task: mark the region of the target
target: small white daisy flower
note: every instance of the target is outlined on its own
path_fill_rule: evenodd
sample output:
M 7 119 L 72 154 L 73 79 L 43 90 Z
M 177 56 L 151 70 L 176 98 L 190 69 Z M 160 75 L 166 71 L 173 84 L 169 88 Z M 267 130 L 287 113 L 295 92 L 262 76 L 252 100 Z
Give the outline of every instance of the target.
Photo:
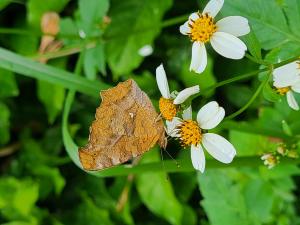
M 192 87 L 188 88 L 185 89 L 178 93 L 179 94 L 175 97 L 170 93 L 167 79 L 165 71 L 163 66 L 162 64 L 156 68 L 156 78 L 157 84 L 162 96 L 159 101 L 159 107 L 162 117 L 168 121 L 171 121 L 176 115 L 178 111 L 178 106 L 184 102 L 186 100 L 192 95 L 197 94 L 200 90 L 199 85 L 196 85 Z
M 221 9 L 224 3 L 224 0 L 210 0 L 204 9 L 202 13 L 192 13 L 187 22 L 180 26 L 180 32 L 185 35 L 188 35 L 193 43 L 192 50 L 192 58 L 190 66 L 190 70 L 200 74 L 205 70 L 207 63 L 207 54 L 205 46 L 205 42 L 210 42 L 214 50 L 221 55 L 227 58 L 234 59 L 240 59 L 244 57 L 247 46 L 237 37 L 245 35 L 250 32 L 250 28 L 248 24 L 248 20 L 246 18 L 239 16 L 230 16 L 222 19 L 215 23 L 214 18 Z
M 205 169 L 205 158 L 204 154 L 203 147 L 207 150 L 209 154 L 219 161 L 223 163 L 231 163 L 236 153 L 234 146 L 222 136 L 212 133 L 205 132 L 208 130 L 215 128 L 223 119 L 225 115 L 225 111 L 224 108 L 220 107 L 216 101 L 212 101 L 202 107 L 199 111 L 197 115 L 197 121 L 192 120 L 192 111 L 190 106 L 183 114 L 183 119 L 175 117 L 172 122 L 171 126 L 175 131 L 170 136 L 176 137 L 180 139 L 181 143 L 184 147 L 191 146 L 191 158 L 193 167 L 203 173 Z
M 295 110 L 299 110 L 299 106 L 294 97 L 293 92 L 295 92 L 300 93 L 300 62 L 294 61 L 296 62 L 293 62 L 275 69 L 273 73 L 273 82 L 274 80 L 273 86 L 276 87 L 278 93 L 282 95 L 286 95 L 288 104 L 291 108 Z

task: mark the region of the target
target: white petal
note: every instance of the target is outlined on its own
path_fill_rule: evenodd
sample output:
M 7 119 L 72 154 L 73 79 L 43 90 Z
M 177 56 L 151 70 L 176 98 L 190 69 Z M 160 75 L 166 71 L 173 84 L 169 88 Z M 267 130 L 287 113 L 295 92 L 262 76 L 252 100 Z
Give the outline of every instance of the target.
M 192 108 L 190 105 L 189 107 L 184 110 L 183 109 L 182 117 L 184 120 L 188 120 L 192 119 Z
M 236 154 L 236 151 L 234 147 L 231 143 L 221 136 L 216 134 L 210 133 L 204 133 L 202 139 L 202 143 L 205 148 L 209 153 L 212 156 L 219 161 L 223 163 L 230 163 L 233 159 Z
M 205 69 L 207 65 L 207 54 L 206 49 L 204 43 L 196 42 L 194 42 L 192 48 L 192 58 L 190 68 L 190 70 L 195 72 L 198 73 L 202 73 Z
M 163 97 L 169 99 L 170 97 L 170 93 L 167 79 L 165 71 L 163 66 L 161 63 L 161 65 L 157 67 L 156 72 L 156 79 L 158 87 Z
M 247 49 L 247 46 L 238 38 L 230 34 L 222 32 L 218 32 L 214 33 L 211 39 L 211 44 L 215 51 L 219 53 L 221 55 L 227 58 L 234 59 L 239 59 L 243 58 Z
M 228 16 L 230 17 L 226 17 L 220 20 L 216 23 L 217 27 L 217 31 L 228 33 L 233 35 L 237 37 L 245 35 L 249 33 L 250 32 L 250 28 L 248 22 L 249 21 L 245 18 L 240 16 Z
M 151 45 L 146 45 L 144 46 L 138 50 L 138 54 L 144 57 L 151 55 L 153 53 L 153 49 Z
M 210 0 L 206 6 L 205 7 L 203 11 L 203 14 L 208 13 L 210 16 L 215 17 L 221 9 L 224 3 L 224 0 Z
M 196 12 L 192 13 L 189 17 L 189 20 L 195 21 L 196 20 L 199 18 L 199 14 Z
M 197 115 L 197 121 L 199 125 L 202 129 L 211 129 L 217 126 L 223 119 L 225 115 L 225 111 L 224 108 L 220 107 L 217 102 L 213 101 L 212 101 L 203 106 L 199 111 Z
M 169 136 L 174 137 L 179 137 L 178 133 L 177 135 L 177 129 L 175 128 L 181 124 L 181 119 L 177 117 L 175 117 L 170 121 L 166 120 L 166 127 L 167 131 L 166 131 Z
M 297 82 L 299 79 L 298 70 L 298 66 L 296 62 L 293 62 L 275 69 L 273 72 L 273 81 L 274 81 L 273 85 L 278 88 L 290 86 Z
M 179 29 L 180 31 L 183 35 L 188 35 L 186 34 L 190 33 L 190 28 L 188 24 L 189 22 L 188 21 L 186 22 L 182 25 L 181 25 Z
M 200 144 L 198 147 L 197 147 L 193 145 L 191 147 L 191 156 L 192 164 L 195 169 L 201 171 L 199 172 L 203 173 L 205 169 L 205 157 L 204 152 Z
M 198 93 L 200 90 L 199 85 L 197 85 L 187 88 L 185 88 L 185 89 L 178 93 L 177 97 L 174 99 L 173 103 L 177 105 L 180 104 L 181 104 L 191 96 Z
M 300 80 L 298 81 L 294 84 L 291 86 L 291 89 L 296 92 L 299 93 L 300 93 Z M 299 77 L 300 79 L 300 76 Z
M 297 103 L 295 98 L 292 92 L 293 91 L 288 91 L 286 97 L 287 95 L 287 100 L 288 104 L 291 108 L 295 110 L 299 110 L 299 106 L 298 103 Z

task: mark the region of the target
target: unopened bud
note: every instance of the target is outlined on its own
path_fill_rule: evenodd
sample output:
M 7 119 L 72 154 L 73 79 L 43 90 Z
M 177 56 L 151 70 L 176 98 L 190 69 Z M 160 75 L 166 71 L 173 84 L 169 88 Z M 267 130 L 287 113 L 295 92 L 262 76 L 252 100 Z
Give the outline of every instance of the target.
M 59 30 L 59 22 L 60 20 L 59 15 L 55 12 L 46 12 L 48 13 L 44 13 L 41 20 L 41 29 L 44 34 L 55 36 L 58 34 Z

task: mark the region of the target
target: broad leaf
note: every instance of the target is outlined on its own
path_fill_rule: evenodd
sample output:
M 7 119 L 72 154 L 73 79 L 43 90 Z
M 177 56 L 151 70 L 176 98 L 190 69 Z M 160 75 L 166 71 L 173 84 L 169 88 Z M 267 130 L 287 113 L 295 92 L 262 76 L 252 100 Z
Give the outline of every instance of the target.
M 19 93 L 19 91 L 14 74 L 10 71 L 2 69 L 0 69 L 0 82 L 1 86 L 0 91 L 0 98 L 5 97 L 10 97 L 17 96 Z
M 290 42 L 296 43 L 300 44 L 300 36 L 298 32 L 296 34 L 295 29 L 291 30 L 288 26 L 286 18 L 281 7 L 277 1 L 269 0 L 265 1 L 259 0 L 251 0 L 247 1 L 241 0 L 233 0 L 229 1 L 226 1 L 222 12 L 225 15 L 240 15 L 248 18 L 253 29 L 258 38 L 261 43 L 263 48 L 268 50 L 285 43 Z M 288 1 L 289 7 L 298 7 L 290 1 Z
M 35 0 L 29 0 L 27 3 L 27 8 L 28 12 L 27 17 L 29 24 L 35 28 L 39 29 L 40 27 L 40 22 L 41 18 L 45 12 L 55 11 L 56 12 L 60 12 L 65 6 L 69 1 L 70 0 L 49 0 L 45 1 Z
M 175 195 L 171 184 L 167 177 L 166 173 L 162 172 L 158 172 L 154 173 L 148 173 L 144 174 L 142 173 L 136 177 L 136 183 L 137 189 L 141 199 L 146 206 L 156 215 L 164 218 L 172 224 L 177 225 L 181 224 L 181 220 L 183 215 L 183 210 Z M 152 150 L 144 155 L 140 163 L 146 163 L 159 161 L 159 155 L 157 151 Z
M 108 10 L 109 6 L 109 0 L 87 0 L 89 1 L 83 0 L 79 0 L 79 10 L 80 20 L 79 24 L 81 29 L 84 31 L 87 36 L 91 35 L 94 33 L 99 33 L 101 25 L 103 18 L 106 14 Z
M 171 6 L 172 0 L 148 0 L 144 1 L 134 0 L 121 1 L 113 0 L 111 9 L 109 14 L 112 20 L 112 21 L 107 31 L 105 36 L 109 41 L 107 47 L 107 55 L 109 64 L 115 76 L 119 76 L 127 73 L 139 66 L 143 58 L 138 52 L 143 46 L 151 44 L 160 31 L 161 21 L 162 17 L 165 12 Z

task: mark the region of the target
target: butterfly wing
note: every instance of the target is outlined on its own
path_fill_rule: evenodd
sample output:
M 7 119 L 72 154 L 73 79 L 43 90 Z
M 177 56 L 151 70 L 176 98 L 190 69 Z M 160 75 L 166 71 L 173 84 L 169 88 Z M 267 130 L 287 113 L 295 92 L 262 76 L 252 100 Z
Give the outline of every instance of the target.
M 158 115 L 149 98 L 138 86 L 133 80 L 129 80 L 120 83 L 115 87 L 101 92 L 102 102 L 96 113 L 96 118 L 90 128 L 90 135 L 88 144 L 83 148 L 79 148 L 79 156 L 84 169 L 89 170 L 99 170 L 123 163 L 134 157 L 138 156 L 144 153 L 157 143 L 162 145 L 165 139 L 163 122 L 160 118 L 158 121 Z

